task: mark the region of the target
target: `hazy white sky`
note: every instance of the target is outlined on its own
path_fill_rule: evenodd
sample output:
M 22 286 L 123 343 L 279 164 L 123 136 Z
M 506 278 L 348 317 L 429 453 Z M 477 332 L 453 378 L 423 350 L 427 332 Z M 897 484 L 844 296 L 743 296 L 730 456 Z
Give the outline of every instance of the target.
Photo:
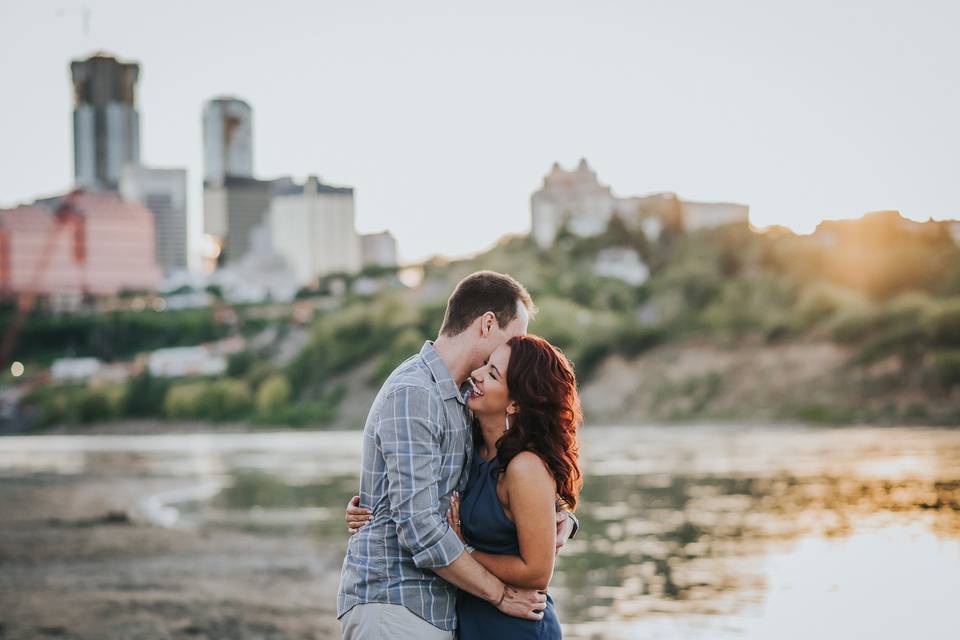
M 529 198 L 555 160 L 570 167 L 583 155 L 620 196 L 670 189 L 689 199 L 745 201 L 757 226 L 780 222 L 806 233 L 823 217 L 852 217 L 873 209 L 899 209 L 914 219 L 960 217 L 960 2 L 728 1 L 517 2 L 135 1 L 0 1 L 0 206 L 63 190 L 73 181 L 69 61 L 101 49 L 140 63 L 141 159 L 149 165 L 189 168 L 192 242 L 196 246 L 201 228 L 201 103 L 217 94 L 245 97 L 254 107 L 255 169 L 260 177 L 316 173 L 329 182 L 356 186 L 359 230 L 392 229 L 407 260 L 438 253 L 457 255 L 485 248 L 503 234 L 529 229 Z M 90 35 L 83 35 L 80 6 L 91 9 Z

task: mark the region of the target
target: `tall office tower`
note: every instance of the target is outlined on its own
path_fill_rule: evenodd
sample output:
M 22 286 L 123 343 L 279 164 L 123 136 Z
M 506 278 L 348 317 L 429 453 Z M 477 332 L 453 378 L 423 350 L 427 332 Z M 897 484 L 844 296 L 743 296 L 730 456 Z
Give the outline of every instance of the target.
M 273 185 L 271 181 L 266 181 L 249 178 L 227 176 L 219 183 L 205 183 L 203 194 L 204 218 L 204 232 L 218 248 L 218 253 L 215 257 L 215 264 L 222 265 L 235 262 L 243 258 L 252 248 L 251 232 L 262 223 L 270 206 Z
M 203 115 L 203 125 L 205 168 L 205 183 L 221 185 L 226 177 L 253 178 L 253 168 L 252 109 L 245 101 L 235 98 L 222 97 L 212 99 L 205 104 Z
M 187 269 L 187 220 L 186 209 L 187 199 L 186 192 L 187 174 L 185 169 L 162 169 L 128 165 L 123 171 L 120 183 L 120 191 L 124 198 L 141 203 L 153 213 L 156 263 L 166 273 Z
M 92 190 L 116 190 L 124 166 L 129 163 L 139 164 L 140 152 L 139 115 L 136 109 L 136 86 L 139 75 L 139 64 L 131 62 L 122 62 L 107 54 L 98 53 L 87 59 L 70 63 L 75 96 L 74 121 L 74 159 L 76 185 Z

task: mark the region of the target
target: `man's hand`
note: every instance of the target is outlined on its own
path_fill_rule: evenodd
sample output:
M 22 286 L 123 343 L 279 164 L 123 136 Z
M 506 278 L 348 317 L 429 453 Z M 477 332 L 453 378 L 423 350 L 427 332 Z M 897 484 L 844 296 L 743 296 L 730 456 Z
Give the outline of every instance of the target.
M 491 602 L 501 612 L 514 617 L 537 621 L 543 618 L 546 605 L 546 591 L 519 589 L 504 584 L 504 592 L 499 603 Z
M 556 524 L 557 532 L 555 544 L 555 553 L 559 553 L 560 549 L 566 544 L 574 528 L 574 523 L 568 511 L 556 511 Z
M 360 496 L 354 496 L 348 503 L 345 516 L 349 534 L 354 535 L 372 518 L 370 510 L 359 506 Z
M 451 528 L 455 532 L 462 542 L 466 542 L 462 530 L 460 516 L 460 501 L 459 492 L 454 492 L 454 493 L 450 501 L 450 508 L 447 513 L 447 518 Z

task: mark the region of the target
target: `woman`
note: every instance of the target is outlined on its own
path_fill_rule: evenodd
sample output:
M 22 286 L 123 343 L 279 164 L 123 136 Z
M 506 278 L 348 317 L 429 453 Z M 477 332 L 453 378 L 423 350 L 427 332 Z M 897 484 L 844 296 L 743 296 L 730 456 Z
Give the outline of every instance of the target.
M 473 558 L 507 584 L 528 589 L 546 589 L 554 569 L 557 508 L 575 509 L 582 480 L 578 462 L 577 429 L 582 419 L 573 368 L 562 353 L 540 337 L 516 336 L 492 353 L 485 365 L 471 373 L 468 404 L 474 415 L 474 450 L 469 479 L 461 499 L 454 498 L 448 518 L 455 531 L 464 539 Z M 499 612 L 493 605 L 462 591 L 458 603 L 458 635 L 461 640 L 486 638 L 559 640 L 562 634 L 552 598 L 548 597 L 543 616 L 537 621 L 514 618 Z

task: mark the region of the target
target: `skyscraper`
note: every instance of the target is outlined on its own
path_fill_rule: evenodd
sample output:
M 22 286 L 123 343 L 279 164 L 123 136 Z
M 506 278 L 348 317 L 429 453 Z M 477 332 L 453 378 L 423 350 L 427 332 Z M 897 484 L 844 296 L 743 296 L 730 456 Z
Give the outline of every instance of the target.
M 124 198 L 139 202 L 153 213 L 154 225 L 155 252 L 157 264 L 166 272 L 187 269 L 187 218 L 186 213 L 187 203 L 186 186 L 187 178 L 185 169 L 163 169 L 129 165 L 123 171 L 120 183 L 120 191 Z
M 253 168 L 252 109 L 245 101 L 235 98 L 222 97 L 212 99 L 205 105 L 203 116 L 204 153 L 205 161 L 205 184 L 221 185 L 226 177 L 253 178 Z
M 287 260 L 300 285 L 315 284 L 318 277 L 337 272 L 355 273 L 362 268 L 361 243 L 355 228 L 354 191 L 352 187 L 337 187 L 323 183 L 315 176 L 309 176 L 303 184 L 297 184 L 290 179 L 277 179 L 273 185 L 273 197 L 266 219 L 273 249 Z
M 122 62 L 107 54 L 98 53 L 87 59 L 71 62 L 71 71 L 75 95 L 74 122 L 74 152 L 75 178 L 77 185 L 92 190 L 117 190 L 123 166 L 129 163 L 139 164 L 140 154 L 139 115 L 136 109 L 136 86 L 139 76 L 139 64 L 131 62 Z
M 250 250 L 252 246 L 251 234 L 263 221 L 270 206 L 273 185 L 271 181 L 258 180 L 253 178 L 234 177 L 228 175 L 219 183 L 205 182 L 203 194 L 204 220 L 204 233 L 210 237 L 220 250 L 215 262 L 220 265 L 228 264 L 242 259 Z

